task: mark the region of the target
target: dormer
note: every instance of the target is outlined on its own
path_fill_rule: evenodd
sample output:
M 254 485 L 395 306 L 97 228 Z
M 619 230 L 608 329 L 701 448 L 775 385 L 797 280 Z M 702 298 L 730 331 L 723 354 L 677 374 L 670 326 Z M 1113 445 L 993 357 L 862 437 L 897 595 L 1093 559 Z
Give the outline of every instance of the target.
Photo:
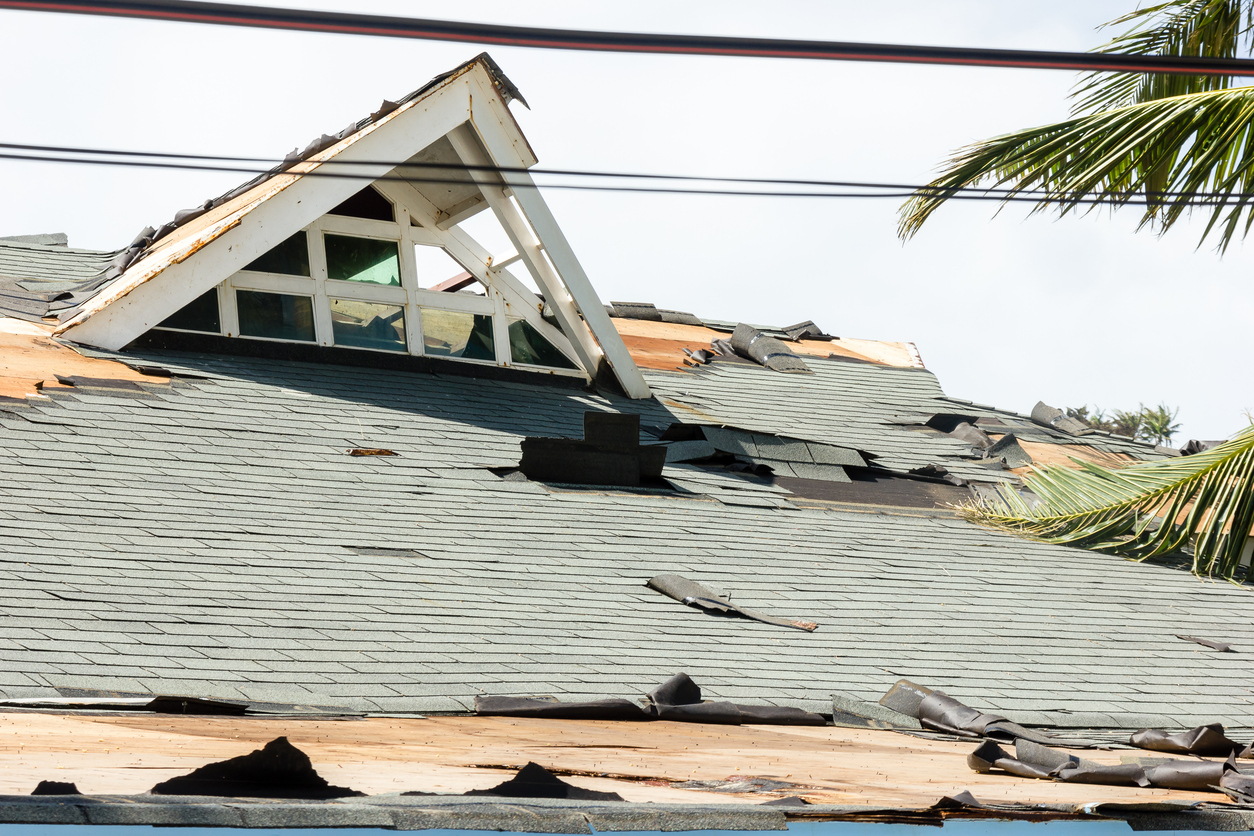
M 141 237 L 115 259 L 99 290 L 57 329 L 63 339 L 116 351 L 143 337 L 160 334 L 176 344 L 179 334 L 411 356 L 614 382 L 631 398 L 649 397 L 649 389 L 528 171 L 537 162 L 508 107 L 520 95 L 489 58 L 482 55 L 334 135 L 323 136 L 273 170 Z M 486 212 L 510 245 L 506 252 L 491 252 L 462 225 Z

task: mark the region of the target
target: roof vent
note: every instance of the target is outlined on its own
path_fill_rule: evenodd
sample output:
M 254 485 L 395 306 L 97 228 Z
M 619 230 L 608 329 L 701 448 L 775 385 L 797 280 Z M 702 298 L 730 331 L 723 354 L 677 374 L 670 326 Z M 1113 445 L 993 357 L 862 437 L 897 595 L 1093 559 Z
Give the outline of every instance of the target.
M 646 480 L 660 478 L 666 455 L 666 446 L 641 446 L 639 442 L 639 415 L 589 411 L 584 413 L 584 439 L 528 437 L 521 442 L 522 457 L 519 468 L 527 478 L 538 481 L 609 486 L 638 487 Z

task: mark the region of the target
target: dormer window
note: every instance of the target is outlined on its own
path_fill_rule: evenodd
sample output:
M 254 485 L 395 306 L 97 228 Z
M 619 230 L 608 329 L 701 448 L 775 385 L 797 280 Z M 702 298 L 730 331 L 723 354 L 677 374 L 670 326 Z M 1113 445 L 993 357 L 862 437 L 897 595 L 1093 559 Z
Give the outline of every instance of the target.
M 448 282 L 449 276 L 435 275 L 433 264 L 463 267 L 429 241 L 422 226 L 413 224 L 408 207 L 397 207 L 374 187 L 367 187 L 322 217 L 248 264 L 245 268 L 159 325 L 164 329 L 440 357 L 484 363 L 541 367 L 549 370 L 577 372 L 579 367 L 527 320 L 510 315 L 502 295 L 475 282 Z M 498 322 L 508 323 L 498 335 Z M 431 258 L 439 251 L 443 260 Z
M 517 92 L 485 54 L 332 135 L 323 135 L 269 170 L 225 194 L 177 213 L 172 221 L 147 230 L 109 258 L 91 295 L 66 308 L 56 335 L 114 352 L 130 346 L 182 347 L 392 367 L 435 368 L 437 363 L 409 363 L 396 354 L 536 371 L 613 385 L 630 398 L 649 398 L 649 387 L 528 171 L 538 161 L 509 110 Z M 305 350 L 260 343 L 303 345 Z

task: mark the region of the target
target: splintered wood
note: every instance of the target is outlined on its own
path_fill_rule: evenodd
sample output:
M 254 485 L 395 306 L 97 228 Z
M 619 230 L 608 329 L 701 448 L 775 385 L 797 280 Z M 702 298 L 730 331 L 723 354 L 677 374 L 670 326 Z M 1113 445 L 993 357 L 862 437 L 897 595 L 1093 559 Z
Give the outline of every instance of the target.
M 16 711 L 0 714 L 0 794 L 27 794 L 42 780 L 69 781 L 88 794 L 135 794 L 205 764 L 247 753 L 282 735 L 309 755 L 320 774 L 332 783 L 372 794 L 403 791 L 455 793 L 492 787 L 532 760 L 584 788 L 617 792 L 626 800 L 640 802 L 753 803 L 796 794 L 816 803 L 855 804 L 920 809 L 966 789 L 982 801 L 998 803 L 1080 803 L 1174 799 L 1217 800 L 1215 794 L 1061 783 L 973 773 L 964 760 L 976 743 L 921 739 L 895 732 L 828 727 L 720 726 L 667 722 L 638 723 L 451 716 L 422 718 L 308 719 L 129 714 L 99 715 Z M 734 783 L 756 780 L 770 791 L 719 792 Z M 1119 763 L 1118 753 L 1076 753 L 1103 763 Z M 678 786 L 707 781 L 708 790 Z
M 629 319 L 613 318 L 612 322 L 622 337 L 634 361 L 641 367 L 662 370 L 673 370 L 683 368 L 686 357 L 684 350 L 709 349 L 713 339 L 730 339 L 730 334 L 701 326 Z M 803 339 L 786 345 L 797 354 L 825 357 L 833 355 L 885 365 L 909 368 L 923 368 L 915 352 L 911 352 L 911 344 L 842 338 L 835 341 Z
M 25 398 L 36 394 L 42 388 L 59 388 L 64 386 L 57 381 L 57 375 L 134 382 L 154 382 L 154 378 L 142 374 L 117 361 L 86 357 L 51 339 L 51 327 L 0 316 L 0 398 Z

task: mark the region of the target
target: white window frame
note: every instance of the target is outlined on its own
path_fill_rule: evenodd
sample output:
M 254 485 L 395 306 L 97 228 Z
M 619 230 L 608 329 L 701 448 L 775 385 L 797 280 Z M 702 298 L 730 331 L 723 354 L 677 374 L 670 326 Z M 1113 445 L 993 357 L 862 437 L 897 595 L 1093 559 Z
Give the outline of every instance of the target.
M 433 214 L 425 201 L 409 200 L 383 183 L 375 183 L 376 188 L 393 206 L 395 221 L 391 222 L 326 214 L 304 227 L 309 254 L 310 277 L 241 270 L 218 285 L 220 334 L 229 337 L 304 345 L 335 346 L 330 308 L 330 299 L 378 303 L 400 307 L 405 311 L 406 352 L 348 346 L 335 347 L 391 355 L 426 356 L 422 327 L 423 308 L 493 316 L 494 361 L 432 355 L 443 359 L 482 365 L 493 365 L 566 376 L 587 377 L 564 334 L 540 317 L 538 299 L 505 269 L 517 256 L 501 259 L 498 265 L 468 233 L 455 225 L 445 228 L 437 225 L 438 212 L 426 222 L 422 220 Z M 240 335 L 235 293 L 237 289 L 313 297 L 315 338 L 312 342 Z M 392 241 L 397 244 L 401 285 L 393 286 L 328 278 L 323 234 Z M 430 291 L 419 286 L 414 246 L 439 246 L 485 287 L 485 295 Z M 525 318 L 577 368 L 563 369 L 513 362 L 508 335 L 509 322 Z M 163 327 L 159 330 L 201 333 Z M 449 250 L 455 245 L 461 257 Z

